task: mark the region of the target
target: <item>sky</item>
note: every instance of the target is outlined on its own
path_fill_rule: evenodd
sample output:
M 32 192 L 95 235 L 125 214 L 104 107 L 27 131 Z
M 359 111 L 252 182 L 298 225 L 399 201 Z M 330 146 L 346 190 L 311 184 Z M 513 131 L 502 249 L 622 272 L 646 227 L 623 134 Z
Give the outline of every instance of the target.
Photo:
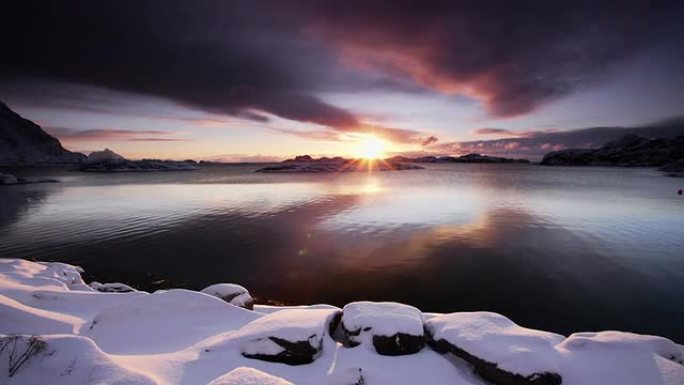
M 41 125 L 72 151 L 87 152 L 107 147 L 131 159 L 147 157 L 231 161 L 274 161 L 300 154 L 359 156 L 370 137 L 382 142 L 385 155 L 457 155 L 471 152 L 533 158 L 548 151 L 572 147 L 595 147 L 631 132 L 651 137 L 684 134 L 684 8 L 676 2 L 628 1 L 620 2 L 396 1 L 241 1 L 52 1 L 8 1 L 1 15 L 0 99 L 17 112 Z

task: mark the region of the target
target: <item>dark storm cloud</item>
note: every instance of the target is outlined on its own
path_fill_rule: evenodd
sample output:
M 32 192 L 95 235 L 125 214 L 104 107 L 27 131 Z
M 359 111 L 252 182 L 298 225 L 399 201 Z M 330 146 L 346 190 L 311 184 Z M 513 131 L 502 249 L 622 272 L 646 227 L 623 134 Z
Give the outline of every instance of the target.
M 583 5 L 564 6 L 555 2 L 535 7 L 505 2 L 483 6 L 460 1 L 444 2 L 373 1 L 355 2 L 299 1 L 28 1 L 4 3 L 0 26 L 4 29 L 0 77 L 55 80 L 90 85 L 127 92 L 162 97 L 209 111 L 265 122 L 269 113 L 297 121 L 315 123 L 346 132 L 374 131 L 396 141 L 431 144 L 434 140 L 420 132 L 368 125 L 353 112 L 331 105 L 318 97 L 322 92 L 365 90 L 376 88 L 466 93 L 483 101 L 491 113 L 502 116 L 524 114 L 587 83 L 598 80 L 614 65 L 657 40 L 658 32 L 667 31 L 675 14 L 669 6 L 644 3 L 623 3 L 617 8 Z
M 642 48 L 665 39 L 682 37 L 677 16 L 680 10 L 662 2 L 622 2 L 613 6 L 596 2 L 536 2 L 484 2 L 478 5 L 467 1 L 435 2 L 386 1 L 326 3 L 314 9 L 315 32 L 337 45 L 350 62 L 413 78 L 419 84 L 439 91 L 465 93 L 482 100 L 494 116 L 513 116 L 529 112 L 546 102 L 561 97 L 586 84 L 597 82 L 617 63 L 632 56 Z
M 522 136 L 492 140 L 443 143 L 431 146 L 430 150 L 440 153 L 452 154 L 473 153 L 530 156 L 540 156 L 551 151 L 569 148 L 598 148 L 610 141 L 616 140 L 625 135 L 634 134 L 649 138 L 667 138 L 684 135 L 684 116 L 641 126 L 627 127 L 595 127 L 556 132 L 540 131 L 525 131 Z

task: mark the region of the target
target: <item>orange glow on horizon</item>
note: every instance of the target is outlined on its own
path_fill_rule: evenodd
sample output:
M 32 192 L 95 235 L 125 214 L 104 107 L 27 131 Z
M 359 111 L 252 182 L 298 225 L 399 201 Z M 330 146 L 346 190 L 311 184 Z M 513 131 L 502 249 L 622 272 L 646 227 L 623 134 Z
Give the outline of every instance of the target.
M 374 136 L 369 136 L 361 139 L 357 146 L 355 153 L 359 157 L 371 160 L 384 158 L 387 146 L 387 143 L 383 140 Z

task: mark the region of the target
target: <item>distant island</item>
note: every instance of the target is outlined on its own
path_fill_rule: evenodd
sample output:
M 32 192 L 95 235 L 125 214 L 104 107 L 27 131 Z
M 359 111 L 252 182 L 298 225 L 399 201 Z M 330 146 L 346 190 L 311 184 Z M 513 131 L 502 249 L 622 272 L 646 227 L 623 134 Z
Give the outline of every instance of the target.
M 499 157 L 490 156 L 474 153 L 467 154 L 458 157 L 448 156 L 426 156 L 413 158 L 400 156 L 397 156 L 387 159 L 391 161 L 415 163 L 488 163 L 507 164 L 511 163 L 528 164 L 531 162 L 526 159 L 519 159 Z
M 545 155 L 541 163 L 542 165 L 563 166 L 612 166 L 635 167 L 661 167 L 662 171 L 670 172 L 674 175 L 684 172 L 684 135 L 669 139 L 665 138 L 651 139 L 635 135 L 627 135 L 616 141 L 610 142 L 597 149 L 569 149 L 551 152 Z
M 79 171 L 92 172 L 139 172 L 162 171 L 191 171 L 199 169 L 197 162 L 193 160 L 180 161 L 176 161 L 152 159 L 146 159 L 134 161 L 125 159 L 124 157 L 108 149 L 101 151 L 96 151 L 89 154 L 85 162 L 79 166 Z
M 334 157 L 332 158 L 324 157 L 316 159 L 308 155 L 301 155 L 291 159 L 286 160 L 277 165 L 260 168 L 256 172 L 284 173 L 329 172 L 343 172 L 366 171 L 370 170 L 375 171 L 387 171 L 414 170 L 423 169 L 423 167 L 406 163 L 401 163 L 390 160 L 385 160 L 347 159 L 340 157 Z

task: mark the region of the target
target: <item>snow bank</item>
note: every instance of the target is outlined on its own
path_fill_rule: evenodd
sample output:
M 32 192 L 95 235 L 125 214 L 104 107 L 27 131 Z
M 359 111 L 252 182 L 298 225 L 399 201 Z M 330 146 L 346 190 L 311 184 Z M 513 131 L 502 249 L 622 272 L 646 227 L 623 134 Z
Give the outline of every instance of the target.
M 11 368 L 10 355 L 16 358 L 27 352 L 32 337 L 27 336 L 9 337 L 0 335 L 0 367 L 4 368 L 0 374 L 0 383 L 7 385 L 18 385 L 39 384 L 62 385 L 84 384 L 91 385 L 158 385 L 155 381 L 143 374 L 134 372 L 119 365 L 96 346 L 91 339 L 70 335 L 54 335 L 34 337 L 33 341 L 42 344 L 35 355 L 31 357 L 10 377 L 5 368 Z M 3 342 L 7 344 L 2 350 Z M 11 342 L 10 338 L 17 338 Z
M 496 313 L 478 312 L 443 314 L 423 313 L 409 306 L 391 303 L 356 302 L 340 309 L 327 305 L 280 307 L 256 305 L 254 312 L 235 306 L 211 295 L 187 290 L 118 293 L 97 291 L 83 283 L 78 266 L 0 259 L 0 385 L 30 384 L 139 384 L 174 385 L 266 383 L 308 385 L 394 385 L 398 384 L 475 385 L 559 384 L 568 385 L 684 385 L 683 348 L 664 338 L 619 332 L 575 333 L 567 338 L 556 334 L 524 328 Z M 416 350 L 410 355 L 386 355 L 381 349 L 391 349 L 406 354 L 406 336 L 418 338 L 433 347 Z M 16 359 L 32 347 L 38 349 L 18 369 Z M 332 325 L 335 337 L 351 346 L 352 339 L 362 346 L 353 348 L 346 347 L 330 338 Z M 236 287 L 222 285 L 225 295 Z M 3 341 L 15 341 L 3 348 Z M 346 328 L 350 335 L 339 335 Z
M 65 333 L 74 334 L 83 322 L 83 321 L 75 317 L 64 314 L 44 310 L 27 306 L 1 294 L 0 296 L 0 334 L 58 334 Z
M 217 298 L 197 292 L 181 289 L 161 291 L 103 309 L 94 318 L 87 329 L 82 331 L 82 334 L 91 338 L 105 351 L 111 353 L 144 354 L 157 353 L 177 350 L 219 333 L 237 329 L 258 317 L 255 313 L 225 303 Z M 120 296 L 128 294 L 108 294 Z M 107 295 L 103 293 L 95 295 Z
M 398 355 L 415 353 L 424 347 L 424 319 L 422 313 L 414 307 L 402 304 L 390 302 L 353 302 L 344 307 L 340 325 L 344 335 L 343 343 L 352 347 L 372 340 L 373 345 L 378 353 L 386 355 Z
M 293 385 L 292 383 L 283 379 L 266 373 L 253 368 L 239 367 L 224 375 L 210 382 L 208 385 Z
M 621 332 L 609 331 L 596 333 L 575 333 L 558 345 L 560 356 L 561 371 L 565 384 L 574 385 L 606 384 L 625 385 L 658 384 L 684 384 L 684 371 L 682 353 L 678 346 L 671 341 L 662 337 L 639 335 Z
M 219 284 L 215 284 L 205 288 L 200 292 L 214 296 L 234 305 L 252 310 L 254 304 L 252 298 L 247 289 L 240 285 L 227 283 L 223 283 Z
M 0 287 L 4 290 L 11 289 L 10 284 L 12 282 L 17 290 L 32 291 L 38 289 L 61 290 L 74 290 L 93 291 L 85 283 L 82 279 L 80 274 L 84 271 L 79 267 L 57 262 L 39 263 L 15 259 L 0 259 Z

